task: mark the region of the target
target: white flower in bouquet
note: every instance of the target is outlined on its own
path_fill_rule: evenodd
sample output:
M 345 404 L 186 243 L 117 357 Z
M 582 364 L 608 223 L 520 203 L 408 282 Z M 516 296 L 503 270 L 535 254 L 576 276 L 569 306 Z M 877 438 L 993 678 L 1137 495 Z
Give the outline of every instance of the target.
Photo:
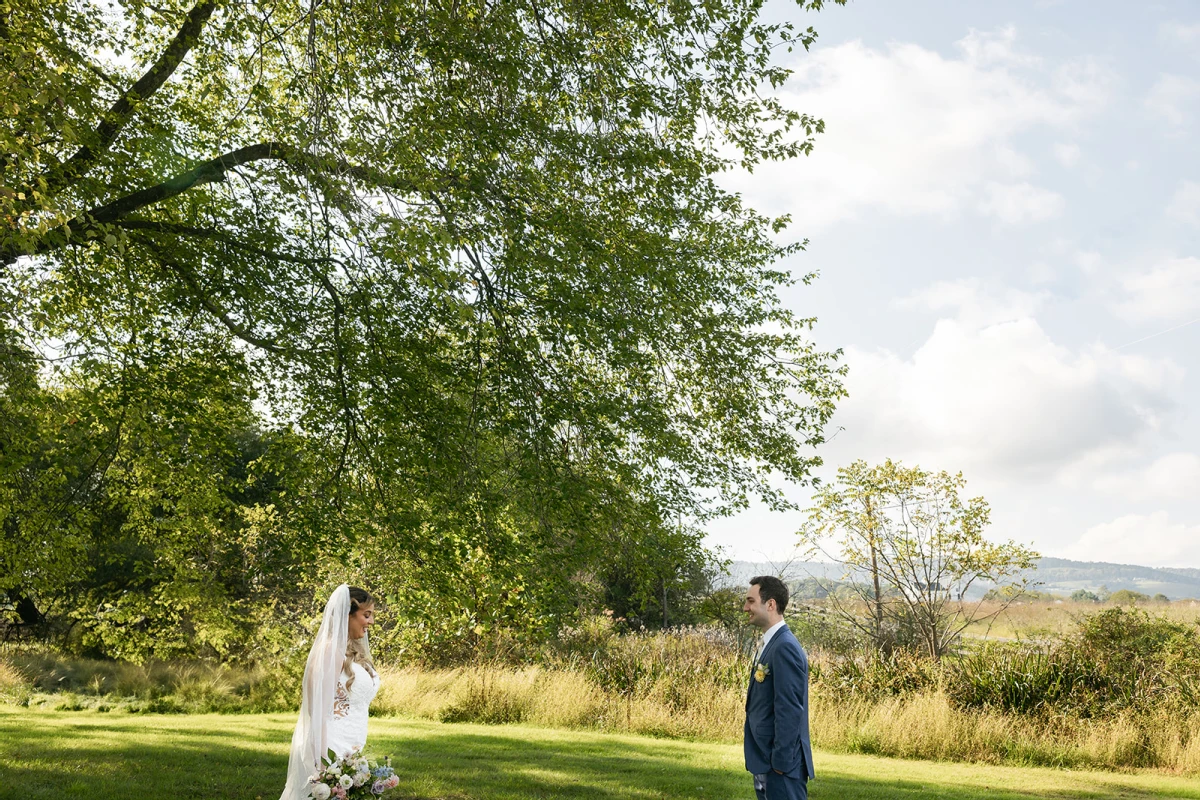
M 370 777 L 370 773 L 364 770 L 356 772 L 353 777 L 353 784 L 355 787 L 362 786 Z
M 348 775 L 342 775 L 339 779 L 339 785 L 344 789 L 350 789 L 354 784 L 353 779 Z
M 310 794 L 313 800 L 328 800 L 332 793 L 331 787 L 323 783 L 316 783 L 311 785 L 310 790 Z
M 331 776 L 336 777 L 340 776 L 342 774 L 342 770 L 341 766 L 339 762 L 334 762 L 326 769 L 326 773 Z

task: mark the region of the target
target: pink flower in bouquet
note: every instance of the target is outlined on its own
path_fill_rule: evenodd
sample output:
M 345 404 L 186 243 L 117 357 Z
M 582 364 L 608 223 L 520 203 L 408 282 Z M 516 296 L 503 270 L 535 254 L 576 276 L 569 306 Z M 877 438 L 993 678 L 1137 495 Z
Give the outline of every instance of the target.
M 332 796 L 338 798 L 338 800 L 346 800 L 347 795 L 346 790 L 339 785 L 332 788 Z

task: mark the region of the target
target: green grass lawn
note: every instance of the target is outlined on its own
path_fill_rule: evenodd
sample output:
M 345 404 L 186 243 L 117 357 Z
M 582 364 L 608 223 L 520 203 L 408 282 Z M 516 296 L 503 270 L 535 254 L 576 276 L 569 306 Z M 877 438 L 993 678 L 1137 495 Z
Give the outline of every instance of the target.
M 283 715 L 136 716 L 123 714 L 40 712 L 0 709 L 0 792 L 4 797 L 103 800 L 158 798 L 277 798 L 281 790 L 293 717 Z M 397 796 L 414 800 L 577 798 L 604 800 L 611 798 L 754 798 L 737 746 L 509 726 L 452 725 L 399 719 L 372 719 L 372 753 L 390 754 L 402 780 Z M 817 752 L 818 779 L 809 786 L 813 800 L 1012 798 L 1200 798 L 1200 780 L 1153 774 L 1120 774 L 909 761 Z

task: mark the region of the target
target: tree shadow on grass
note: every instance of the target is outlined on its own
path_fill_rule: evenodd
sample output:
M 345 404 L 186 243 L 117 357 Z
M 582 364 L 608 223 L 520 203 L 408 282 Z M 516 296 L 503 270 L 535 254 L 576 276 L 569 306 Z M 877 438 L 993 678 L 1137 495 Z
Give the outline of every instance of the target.
M 23 714 L 15 718 L 0 714 L 0 783 L 9 795 L 37 799 L 119 800 L 165 798 L 219 800 L 277 798 L 282 788 L 291 724 L 281 718 L 245 717 L 113 717 L 55 719 L 53 715 Z M 703 757 L 713 753 L 711 765 L 697 758 L 697 747 L 681 742 L 567 735 L 560 739 L 552 732 L 511 729 L 495 731 L 392 721 L 372 736 L 372 751 L 390 754 L 402 781 L 396 800 L 531 800 L 550 797 L 571 800 L 675 800 L 679 798 L 753 799 L 749 777 L 717 749 L 700 750 Z M 1157 796 L 1113 783 L 1093 792 L 1045 794 L 1013 787 L 996 789 L 894 780 L 883 774 L 863 775 L 825 774 L 811 785 L 812 800 L 955 800 L 986 797 L 1001 800 L 1088 797 L 1098 800 L 1135 800 Z M 1200 798 L 1200 788 L 1194 793 L 1171 796 Z

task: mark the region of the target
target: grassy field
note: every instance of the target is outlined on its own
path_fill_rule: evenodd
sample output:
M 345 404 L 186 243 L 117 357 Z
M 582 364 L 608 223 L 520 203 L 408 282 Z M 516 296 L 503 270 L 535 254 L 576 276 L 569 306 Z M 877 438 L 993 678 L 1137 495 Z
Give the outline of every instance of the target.
M 143 715 L 14 711 L 0 708 L 0 782 L 6 797 L 105 800 L 121 798 L 276 798 L 280 790 L 292 720 L 291 715 Z M 640 737 L 506 726 L 452 725 L 426 721 L 373 719 L 372 751 L 391 754 L 402 780 L 397 796 L 410 800 L 531 800 L 535 798 L 585 798 L 589 800 L 753 797 L 737 745 L 682 742 Z M 1200 781 L 1150 773 L 1121 774 L 911 761 L 817 752 L 818 779 L 810 786 L 813 800 L 1028 798 L 1190 798 L 1200 800 Z
M 980 605 L 980 610 L 987 619 L 968 628 L 966 632 L 970 637 L 1007 639 L 1044 639 L 1058 637 L 1074 629 L 1077 620 L 1081 615 L 1092 614 L 1113 606 L 1109 604 L 1076 603 L 1068 600 L 1064 602 L 1043 601 L 1019 602 L 1002 609 L 1001 605 L 985 602 Z M 1179 600 L 1168 604 L 1147 603 L 1136 606 L 1153 615 L 1176 622 L 1190 624 L 1200 619 L 1200 600 Z

